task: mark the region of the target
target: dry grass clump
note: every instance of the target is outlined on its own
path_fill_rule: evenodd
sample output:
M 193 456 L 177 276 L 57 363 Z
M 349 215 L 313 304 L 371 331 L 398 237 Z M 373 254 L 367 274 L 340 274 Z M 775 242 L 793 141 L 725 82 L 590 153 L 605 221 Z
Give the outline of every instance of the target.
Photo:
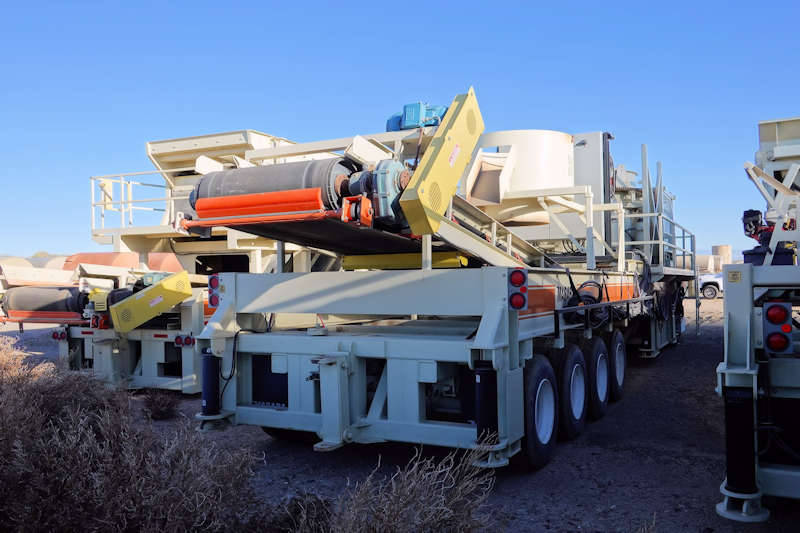
M 0 446 L 0 530 L 33 531 L 163 531 L 251 529 L 265 517 L 265 510 L 253 497 L 249 483 L 254 457 L 246 451 L 225 452 L 204 441 L 186 423 L 167 436 L 159 436 L 143 423 L 136 424 L 125 392 L 109 388 L 85 375 L 60 371 L 50 364 L 28 367 L 10 342 L 0 339 Z
M 423 456 L 419 450 L 404 468 L 400 469 L 387 480 L 377 480 L 374 472 L 364 481 L 356 485 L 354 490 L 339 501 L 329 523 L 333 532 L 365 532 L 384 531 L 407 532 L 430 531 L 475 531 L 488 525 L 479 512 L 493 486 L 494 480 L 493 470 L 476 467 L 475 463 L 485 452 L 479 448 L 468 452 L 453 451 L 441 460 Z
M 481 520 L 481 507 L 494 483 L 493 472 L 473 466 L 484 451 L 454 452 L 439 460 L 416 453 L 409 463 L 387 478 L 379 478 L 376 470 L 334 502 L 309 494 L 294 497 L 286 506 L 271 507 L 256 499 L 250 483 L 255 457 L 247 450 L 225 451 L 204 439 L 185 421 L 166 434 L 155 433 L 148 424 L 136 421 L 126 392 L 108 387 L 83 374 L 65 371 L 49 363 L 30 367 L 8 339 L 0 339 L 0 531 L 232 531 L 361 532 L 473 531 L 490 526 Z
M 282 512 L 273 516 L 271 526 L 277 530 L 310 533 L 367 533 L 390 531 L 398 533 L 428 531 L 462 532 L 475 531 L 491 526 L 481 514 L 481 508 L 493 486 L 494 480 L 493 470 L 477 468 L 474 463 L 484 453 L 480 449 L 466 452 L 455 451 L 440 460 L 425 456 L 418 450 L 409 462 L 388 478 L 378 479 L 377 468 L 364 481 L 357 484 L 334 503 L 323 500 L 313 494 L 302 494 L 292 499 Z
M 144 411 L 147 416 L 153 420 L 164 420 L 174 418 L 177 414 L 177 408 L 180 401 L 178 394 L 173 392 L 159 389 L 148 389 L 144 394 Z

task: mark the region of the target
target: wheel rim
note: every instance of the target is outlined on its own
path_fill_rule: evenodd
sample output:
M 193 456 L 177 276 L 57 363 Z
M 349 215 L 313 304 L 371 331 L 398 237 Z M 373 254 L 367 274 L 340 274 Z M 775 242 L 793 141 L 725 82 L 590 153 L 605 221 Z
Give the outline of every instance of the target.
M 572 415 L 576 420 L 580 419 L 583 413 L 585 400 L 585 376 L 583 367 L 579 364 L 575 364 L 572 369 L 570 377 L 570 399 Z
M 597 358 L 596 370 L 597 392 L 599 400 L 603 401 L 607 398 L 608 380 L 608 362 L 606 356 L 606 354 L 602 353 Z
M 552 383 L 546 379 L 540 382 L 537 388 L 535 400 L 535 427 L 538 439 L 542 443 L 546 443 L 550 441 L 553 433 L 555 417 L 555 395 Z
M 622 386 L 624 381 L 625 373 L 626 357 L 624 347 L 622 343 L 619 343 L 616 348 L 615 353 L 615 371 L 617 383 L 618 386 Z
M 704 294 L 707 299 L 713 299 L 716 295 L 716 290 L 712 288 L 707 288 L 703 290 Z

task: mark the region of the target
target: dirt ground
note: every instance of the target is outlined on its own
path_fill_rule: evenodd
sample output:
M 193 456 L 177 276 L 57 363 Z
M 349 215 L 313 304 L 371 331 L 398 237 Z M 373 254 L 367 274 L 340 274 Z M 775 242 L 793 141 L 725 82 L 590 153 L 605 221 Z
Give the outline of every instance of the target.
M 590 424 L 582 435 L 573 441 L 560 443 L 554 460 L 536 473 L 521 473 L 509 468 L 497 471 L 496 486 L 487 504 L 487 529 L 506 531 L 679 531 L 726 532 L 797 531 L 800 520 L 800 505 L 790 500 L 766 499 L 773 516 L 767 524 L 743 525 L 718 518 L 713 507 L 721 498 L 718 488 L 724 476 L 723 412 L 721 399 L 714 394 L 715 368 L 722 358 L 722 298 L 714 301 L 702 300 L 700 337 L 694 332 L 694 300 L 685 301 L 688 329 L 680 344 L 667 350 L 658 359 L 629 365 L 623 400 L 611 405 L 604 419 Z M 313 452 L 310 446 L 273 440 L 257 428 L 241 426 L 204 434 L 220 445 L 234 447 L 246 446 L 264 456 L 264 462 L 257 470 L 254 487 L 263 497 L 277 502 L 299 492 L 314 492 L 324 497 L 335 498 L 348 486 L 366 477 L 380 462 L 382 472 L 389 473 L 406 462 L 414 452 L 413 446 L 396 444 L 353 445 L 325 454 Z M 10 325 L 0 328 L 0 334 L 15 335 L 33 356 L 52 357 L 55 347 L 48 329 L 29 329 L 20 337 Z M 181 403 L 181 412 L 191 418 L 199 409 L 199 398 L 188 398 Z M 426 452 L 439 454 L 443 451 L 427 447 Z M 167 427 L 175 422 L 158 422 Z

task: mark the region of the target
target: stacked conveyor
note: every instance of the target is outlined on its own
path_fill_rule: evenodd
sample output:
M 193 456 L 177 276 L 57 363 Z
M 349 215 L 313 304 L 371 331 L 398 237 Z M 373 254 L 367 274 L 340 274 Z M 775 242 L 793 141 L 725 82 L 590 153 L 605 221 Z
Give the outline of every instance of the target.
M 402 152 L 394 158 L 364 163 L 346 157 L 264 166 L 210 173 L 197 183 L 190 200 L 198 218 L 184 220 L 182 226 L 190 231 L 200 232 L 216 226 L 233 227 L 258 235 L 349 255 L 423 253 L 423 235 L 435 235 L 431 251 L 461 251 L 484 263 L 499 265 L 533 265 L 542 254 L 502 225 L 455 194 L 458 183 L 470 163 L 482 130 L 482 121 L 474 94 L 471 90 L 455 100 L 444 120 L 427 143 L 430 147 L 412 170 L 400 160 Z

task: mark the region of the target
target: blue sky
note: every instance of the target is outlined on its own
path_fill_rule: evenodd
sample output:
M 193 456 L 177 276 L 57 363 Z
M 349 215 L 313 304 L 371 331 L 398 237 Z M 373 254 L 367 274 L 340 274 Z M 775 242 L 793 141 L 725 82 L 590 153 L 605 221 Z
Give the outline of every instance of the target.
M 150 169 L 144 150 L 145 141 L 248 128 L 303 141 L 380 131 L 389 115 L 411 100 L 445 104 L 474 84 L 488 130 L 527 128 L 576 132 L 604 130 L 614 133 L 614 160 L 638 171 L 640 143 L 648 143 L 652 166 L 663 160 L 666 185 L 677 195 L 677 218 L 697 233 L 700 250 L 725 242 L 740 250 L 754 245 L 741 234 L 741 211 L 764 206 L 754 187 L 745 178 L 741 163 L 754 157 L 758 120 L 800 115 L 797 94 L 800 50 L 795 27 L 800 11 L 799 3 L 705 2 L 680 3 L 556 2 L 454 2 L 410 4 L 340 2 L 328 4 L 252 2 L 26 3 L 4 5 L 0 35 L 0 255 L 28 255 L 40 249 L 56 253 L 101 249 L 89 238 L 89 175 Z

